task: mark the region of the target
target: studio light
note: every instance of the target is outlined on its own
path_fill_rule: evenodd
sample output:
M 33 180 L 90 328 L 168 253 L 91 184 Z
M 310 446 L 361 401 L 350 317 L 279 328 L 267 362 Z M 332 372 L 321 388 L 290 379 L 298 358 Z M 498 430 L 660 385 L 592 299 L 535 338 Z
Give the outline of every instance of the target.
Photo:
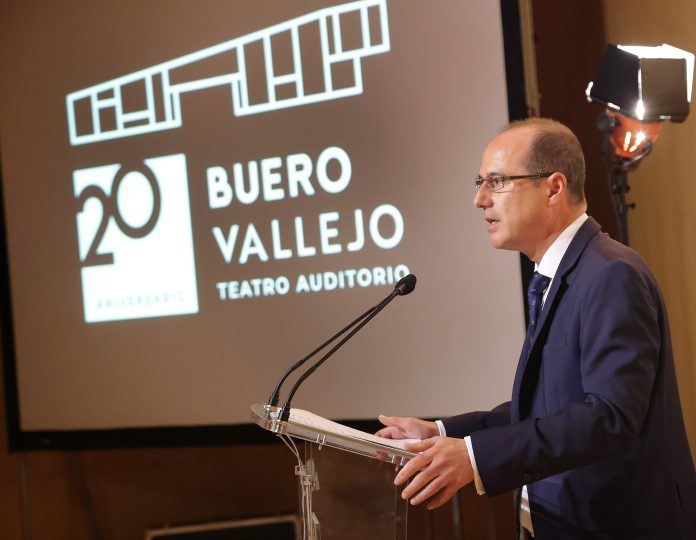
M 625 197 L 630 188 L 627 179 L 627 172 L 636 168 L 649 153 L 661 130 L 664 121 L 683 122 L 689 114 L 694 66 L 694 55 L 689 52 L 664 44 L 656 47 L 615 45 L 609 45 L 603 55 L 595 77 L 588 85 L 586 91 L 587 100 L 606 107 L 597 120 L 598 129 L 605 134 L 602 148 L 609 170 L 609 184 L 620 227 L 621 241 L 628 246 L 627 211 L 636 205 L 626 203 Z

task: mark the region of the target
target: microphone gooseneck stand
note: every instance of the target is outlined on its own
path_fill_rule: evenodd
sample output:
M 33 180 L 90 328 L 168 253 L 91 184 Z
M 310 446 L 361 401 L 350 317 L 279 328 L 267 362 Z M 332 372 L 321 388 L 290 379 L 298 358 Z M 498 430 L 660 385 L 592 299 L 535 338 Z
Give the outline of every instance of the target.
M 409 274 L 397 282 L 393 291 L 379 303 L 368 310 L 308 355 L 294 364 L 283 376 L 276 386 L 267 403 L 268 408 L 276 407 L 279 401 L 280 388 L 289 375 L 305 363 L 316 354 L 349 330 L 353 328 L 346 336 L 327 353 L 301 375 L 291 389 L 283 406 L 278 412 L 276 419 L 279 422 L 287 422 L 289 418 L 291 401 L 299 387 L 310 375 L 371 320 L 397 296 L 403 296 L 411 293 L 415 288 L 417 279 L 413 274 Z
M 284 404 L 278 414 L 278 420 L 282 422 L 289 419 L 291 405 L 291 401 L 299 387 L 307 378 L 331 356 L 346 342 L 361 329 L 400 293 L 395 289 L 389 296 L 369 311 L 366 317 L 345 337 L 326 354 L 303 373 L 294 384 L 289 393 Z
M 275 407 L 278 405 L 280 392 L 281 387 L 290 374 L 291 374 L 319 352 L 357 324 L 379 307 L 380 304 L 373 306 L 314 350 L 291 366 L 285 373 L 278 382 L 267 402 L 268 407 Z

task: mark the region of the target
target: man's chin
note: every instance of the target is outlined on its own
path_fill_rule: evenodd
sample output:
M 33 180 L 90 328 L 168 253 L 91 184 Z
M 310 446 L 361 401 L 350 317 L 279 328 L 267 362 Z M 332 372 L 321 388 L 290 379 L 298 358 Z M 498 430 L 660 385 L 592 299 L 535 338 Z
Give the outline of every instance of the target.
M 496 248 L 494 249 L 513 251 L 520 251 L 519 246 L 513 244 L 513 243 L 509 238 L 505 238 L 497 237 L 492 235 L 489 240 L 492 247 Z
M 489 235 L 489 241 L 492 247 L 499 249 L 510 249 L 506 245 L 505 237 L 499 234 L 493 233 Z

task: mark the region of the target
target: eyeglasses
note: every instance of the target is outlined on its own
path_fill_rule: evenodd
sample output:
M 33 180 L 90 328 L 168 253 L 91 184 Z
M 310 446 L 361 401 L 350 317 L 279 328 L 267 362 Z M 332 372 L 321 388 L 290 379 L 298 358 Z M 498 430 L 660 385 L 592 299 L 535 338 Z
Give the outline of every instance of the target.
M 540 173 L 527 175 L 505 176 L 491 176 L 484 178 L 479 175 L 477 175 L 474 181 L 476 191 L 478 191 L 483 183 L 485 183 L 488 190 L 492 192 L 500 191 L 505 185 L 506 181 L 511 181 L 525 179 L 536 179 L 545 178 L 551 176 L 554 172 L 549 172 L 545 173 Z

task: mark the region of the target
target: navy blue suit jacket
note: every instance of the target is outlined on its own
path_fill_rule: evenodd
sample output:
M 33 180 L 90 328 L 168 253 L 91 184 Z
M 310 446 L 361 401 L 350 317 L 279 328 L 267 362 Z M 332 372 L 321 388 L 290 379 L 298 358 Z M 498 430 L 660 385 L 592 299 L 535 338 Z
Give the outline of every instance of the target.
M 638 254 L 600 232 L 600 225 L 590 217 L 580 228 L 562 259 L 534 333 L 526 338 L 515 377 L 511 401 L 487 412 L 471 413 L 443 420 L 448 436 L 471 436 L 477 467 L 487 494 L 495 495 L 528 484 L 533 525 L 538 538 L 696 539 L 696 474 L 688 445 L 679 400 L 665 306 L 654 277 Z

